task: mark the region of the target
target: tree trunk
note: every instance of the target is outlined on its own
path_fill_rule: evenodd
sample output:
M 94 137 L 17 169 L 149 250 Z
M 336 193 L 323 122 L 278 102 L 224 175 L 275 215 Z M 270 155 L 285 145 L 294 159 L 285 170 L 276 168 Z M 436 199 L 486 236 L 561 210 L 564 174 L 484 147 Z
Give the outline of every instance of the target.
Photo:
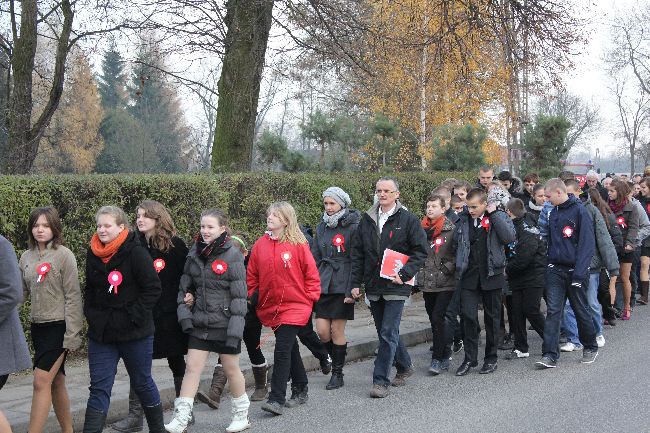
M 255 125 L 259 96 L 261 79 L 269 33 L 271 29 L 273 0 L 228 0 L 226 6 L 227 10 L 225 21 L 228 28 L 225 40 L 225 51 L 220 79 L 218 83 L 219 98 L 218 102 L 214 144 L 212 154 L 212 172 L 237 171 L 248 171 L 251 167 Z
M 13 91 L 10 96 L 8 118 L 8 136 L 7 151 L 3 157 L 1 168 L 3 172 L 17 174 L 26 174 L 31 170 L 38 151 L 40 140 L 58 106 L 63 89 L 66 58 L 70 49 L 69 42 L 74 14 L 69 0 L 61 0 L 60 9 L 64 19 L 57 42 L 54 73 L 49 98 L 43 111 L 32 127 L 31 120 L 33 107 L 32 92 L 32 75 L 37 44 L 37 25 L 38 9 L 37 0 L 23 0 L 21 4 L 20 19 L 20 35 L 14 34 L 15 41 L 11 65 L 13 72 Z M 12 0 L 10 13 L 14 13 Z

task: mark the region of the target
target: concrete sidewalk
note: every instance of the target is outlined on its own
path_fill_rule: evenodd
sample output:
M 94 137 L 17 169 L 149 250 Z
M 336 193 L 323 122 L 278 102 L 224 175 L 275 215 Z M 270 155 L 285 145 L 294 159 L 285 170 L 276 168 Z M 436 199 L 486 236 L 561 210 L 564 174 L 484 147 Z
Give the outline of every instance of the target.
M 0 409 L 5 413 L 15 433 L 27 432 L 32 394 L 32 374 L 23 374 L 11 376 L 5 386 L 0 392 Z M 355 320 L 348 322 L 346 332 L 348 340 L 348 362 L 372 356 L 378 344 L 376 332 L 369 310 L 363 303 L 357 303 L 355 311 Z M 75 432 L 82 430 L 88 391 L 89 379 L 88 366 L 84 359 L 66 363 L 67 388 L 69 392 Z M 411 305 L 405 307 L 400 329 L 405 345 L 412 346 L 431 340 L 431 330 L 421 293 L 413 296 Z M 128 403 L 129 381 L 124 365 L 120 362 L 113 389 L 110 409 L 107 419 L 107 425 L 119 419 L 127 413 Z M 175 396 L 171 372 L 165 359 L 153 361 L 153 375 L 166 408 L 171 405 Z M 273 362 L 274 337 L 269 329 L 263 329 L 262 339 L 269 334 L 262 348 L 269 364 Z M 250 363 L 245 349 L 243 346 L 240 363 L 248 387 L 254 384 Z M 305 367 L 309 370 L 319 369 L 319 362 L 304 346 L 300 345 Z M 203 373 L 201 387 L 209 387 L 213 368 L 216 363 L 216 355 L 212 355 Z M 59 432 L 60 428 L 51 409 L 45 432 Z

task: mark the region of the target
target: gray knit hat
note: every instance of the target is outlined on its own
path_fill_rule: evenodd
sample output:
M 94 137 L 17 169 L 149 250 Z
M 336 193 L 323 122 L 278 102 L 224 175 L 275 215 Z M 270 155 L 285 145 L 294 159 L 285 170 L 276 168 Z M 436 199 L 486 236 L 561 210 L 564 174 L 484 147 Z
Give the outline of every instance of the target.
M 342 189 L 338 187 L 330 187 L 324 191 L 322 195 L 323 198 L 330 197 L 336 201 L 342 208 L 346 208 L 351 205 L 351 200 L 348 194 Z

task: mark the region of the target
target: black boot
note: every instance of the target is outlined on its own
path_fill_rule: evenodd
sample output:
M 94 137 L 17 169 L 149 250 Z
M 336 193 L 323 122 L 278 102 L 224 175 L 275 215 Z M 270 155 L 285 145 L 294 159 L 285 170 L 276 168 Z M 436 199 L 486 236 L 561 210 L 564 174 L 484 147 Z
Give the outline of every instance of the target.
M 111 427 L 117 431 L 129 433 L 141 432 L 143 428 L 143 410 L 139 399 L 133 389 L 132 387 L 129 392 L 129 411 L 127 416 L 121 420 L 114 423 Z
M 174 383 L 176 399 L 180 396 L 180 391 L 182 386 L 183 378 L 183 377 L 174 376 Z M 195 419 L 193 413 L 193 409 L 190 414 L 190 419 L 188 425 L 192 425 L 195 423 Z
M 152 407 L 144 407 L 143 410 L 147 421 L 148 429 L 149 433 L 165 433 L 163 413 L 162 406 L 162 402 L 157 405 Z
M 292 382 L 291 389 L 292 393 L 290 398 L 285 404 L 286 407 L 291 408 L 301 404 L 305 404 L 308 400 L 308 388 L 307 384 L 299 385 L 301 384 L 295 385 Z
M 83 433 L 100 433 L 103 431 L 106 418 L 106 414 L 100 411 L 91 408 L 87 408 L 85 412 L 85 417 L 84 422 Z
M 345 363 L 346 352 L 347 348 L 347 342 L 345 345 L 339 345 L 333 344 L 332 363 L 332 375 L 329 382 L 326 386 L 326 390 L 331 390 L 340 388 L 344 385 L 343 376 L 343 367 Z

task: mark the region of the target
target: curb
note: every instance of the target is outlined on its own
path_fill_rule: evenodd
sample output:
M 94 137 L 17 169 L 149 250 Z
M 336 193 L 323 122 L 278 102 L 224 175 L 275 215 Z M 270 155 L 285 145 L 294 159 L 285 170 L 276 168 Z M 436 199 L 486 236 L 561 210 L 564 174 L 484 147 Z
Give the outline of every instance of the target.
M 346 363 L 374 356 L 374 352 L 378 345 L 378 340 L 372 340 L 348 346 Z M 124 417 L 128 411 L 128 395 L 121 398 L 112 398 L 105 426 L 109 425 Z M 430 328 L 426 328 L 401 334 L 400 336 L 407 347 L 413 346 L 432 340 L 432 332 Z M 160 397 L 165 410 L 172 407 L 175 396 L 175 388 L 167 386 L 159 388 Z M 73 428 L 75 432 L 83 430 L 85 408 L 72 411 Z M 320 370 L 319 360 L 310 354 L 302 358 L 307 371 Z M 61 431 L 55 417 L 50 416 L 44 428 L 43 433 L 53 433 Z M 242 371 L 245 377 L 246 389 L 254 386 L 253 370 L 249 367 Z M 12 425 L 13 431 L 19 432 L 28 430 L 28 423 L 24 422 Z M 203 379 L 200 384 L 200 388 L 209 388 L 211 379 Z M 272 363 L 269 370 L 269 377 L 272 372 Z

